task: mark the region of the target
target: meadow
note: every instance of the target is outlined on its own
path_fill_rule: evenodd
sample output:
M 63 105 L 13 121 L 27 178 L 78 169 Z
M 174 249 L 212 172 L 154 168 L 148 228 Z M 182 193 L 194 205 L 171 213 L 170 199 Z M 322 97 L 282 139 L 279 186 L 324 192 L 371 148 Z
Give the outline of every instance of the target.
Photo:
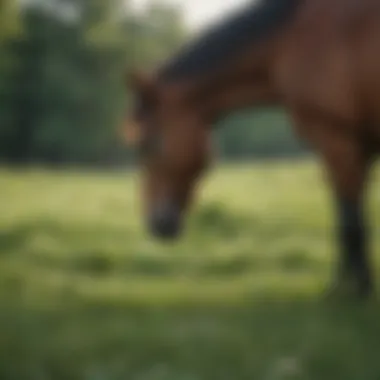
M 224 165 L 214 169 L 202 184 L 199 199 L 190 217 L 184 238 L 173 244 L 160 243 L 147 236 L 141 221 L 138 174 L 132 171 L 94 172 L 77 170 L 51 171 L 37 168 L 20 170 L 0 168 L 0 380 L 344 380 L 378 380 L 380 376 L 380 307 L 377 301 L 363 302 L 338 300 L 326 302 L 322 297 L 330 282 L 336 259 L 336 244 L 334 238 L 334 215 L 329 190 L 320 167 L 314 162 L 282 162 Z M 380 235 L 375 233 L 380 225 L 380 174 L 375 170 L 368 200 L 373 232 L 371 246 L 379 253 Z M 373 259 L 377 268 L 379 255 Z

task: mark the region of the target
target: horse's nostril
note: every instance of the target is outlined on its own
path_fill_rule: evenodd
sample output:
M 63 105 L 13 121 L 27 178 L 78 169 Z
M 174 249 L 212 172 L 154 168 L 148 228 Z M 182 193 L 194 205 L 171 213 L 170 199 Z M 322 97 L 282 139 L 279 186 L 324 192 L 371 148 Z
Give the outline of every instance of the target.
M 155 236 L 162 238 L 175 238 L 179 234 L 180 228 L 180 222 L 179 213 L 176 208 L 171 205 L 166 205 L 166 207 L 159 207 L 151 214 L 149 222 L 149 228 L 151 233 Z

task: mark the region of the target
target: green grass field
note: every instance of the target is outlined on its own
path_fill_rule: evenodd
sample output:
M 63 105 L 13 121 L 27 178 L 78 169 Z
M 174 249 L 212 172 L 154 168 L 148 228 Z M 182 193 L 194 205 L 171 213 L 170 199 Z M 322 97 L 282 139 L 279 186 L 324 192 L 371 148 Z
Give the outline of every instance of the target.
M 140 220 L 137 176 L 132 173 L 49 172 L 35 169 L 18 172 L 0 168 L 0 380 L 313 380 L 380 380 L 380 306 L 375 302 L 322 302 L 322 295 L 330 280 L 336 258 L 333 225 L 334 217 L 328 189 L 320 169 L 315 163 L 283 163 L 231 166 L 217 169 L 204 181 L 198 205 L 189 219 L 186 234 L 181 241 L 173 245 L 160 244 L 146 236 Z M 375 230 L 380 226 L 380 176 L 376 170 L 369 200 L 374 233 L 372 242 L 375 252 L 380 250 L 380 236 Z

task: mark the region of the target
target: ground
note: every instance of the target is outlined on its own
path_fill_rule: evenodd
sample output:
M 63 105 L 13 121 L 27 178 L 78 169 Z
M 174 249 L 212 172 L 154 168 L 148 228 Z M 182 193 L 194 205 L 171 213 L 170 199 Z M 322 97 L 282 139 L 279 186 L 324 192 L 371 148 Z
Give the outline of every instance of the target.
M 379 380 L 380 324 L 380 307 L 375 299 L 369 302 L 323 301 L 322 295 L 330 280 L 335 263 L 334 216 L 329 191 L 320 167 L 314 162 L 279 162 L 216 167 L 203 183 L 197 205 L 188 222 L 188 226 L 184 239 L 173 245 L 160 244 L 146 236 L 140 219 L 137 176 L 135 172 L 103 173 L 76 171 L 51 172 L 38 169 L 15 171 L 5 168 L 0 169 L 1 214 L 0 219 L 0 379 L 5 380 L 318 380 Z M 376 170 L 368 201 L 373 232 L 379 225 L 380 199 L 378 195 L 380 177 Z M 380 236 L 372 233 L 374 252 L 379 251 Z

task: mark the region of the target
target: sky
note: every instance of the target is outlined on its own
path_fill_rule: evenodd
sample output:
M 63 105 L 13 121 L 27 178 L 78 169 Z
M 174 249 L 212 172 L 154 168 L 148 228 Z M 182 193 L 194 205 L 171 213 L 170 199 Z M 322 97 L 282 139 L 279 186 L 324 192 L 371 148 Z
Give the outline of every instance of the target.
M 217 19 L 226 15 L 232 10 L 252 0 L 161 0 L 171 4 L 182 6 L 184 10 L 185 21 L 191 29 L 198 29 Z M 148 0 L 133 0 L 134 3 L 139 6 L 143 6 Z

